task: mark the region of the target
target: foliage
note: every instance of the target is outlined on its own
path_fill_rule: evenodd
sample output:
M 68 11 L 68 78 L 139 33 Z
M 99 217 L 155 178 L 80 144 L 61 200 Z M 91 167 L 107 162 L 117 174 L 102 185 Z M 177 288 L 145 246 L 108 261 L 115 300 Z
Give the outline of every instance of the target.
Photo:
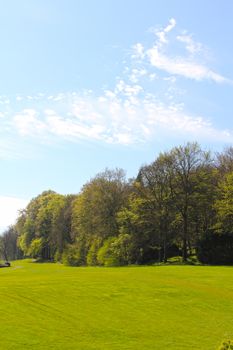
M 104 243 L 102 247 L 99 250 L 97 254 L 97 261 L 99 265 L 106 266 L 115 266 L 119 265 L 119 262 L 113 251 L 112 246 L 114 239 L 113 237 L 109 237 Z
M 223 231 L 232 232 L 233 234 L 233 173 L 229 173 L 220 181 L 218 189 L 219 189 L 219 197 L 216 201 L 215 203 L 215 207 L 217 212 L 217 223 L 216 227 L 218 228 L 220 232 L 225 232 Z
M 78 266 L 82 265 L 82 261 L 80 251 L 76 245 L 68 245 L 64 251 L 63 252 L 62 257 L 62 261 L 64 265 L 71 266 Z
M 0 258 L 4 259 L 6 261 L 19 259 L 23 257 L 22 251 L 18 246 L 17 242 L 19 237 L 17 232 L 14 226 L 10 226 L 7 230 L 6 229 L 1 237 L 0 235 Z
M 118 231 L 118 227 L 116 219 L 116 215 L 124 202 L 125 196 L 126 198 L 124 171 L 117 169 L 112 171 L 108 170 L 97 175 L 97 176 L 84 186 L 80 194 L 76 199 L 73 206 L 72 219 L 72 237 L 83 236 L 87 237 L 92 236 L 104 238 L 117 235 Z
M 25 210 L 20 212 L 16 224 L 7 231 L 0 240 L 0 252 L 4 259 L 20 258 L 22 255 L 39 258 L 43 260 L 59 261 L 63 259 L 67 263 L 77 265 L 111 265 L 142 264 L 167 262 L 169 257 L 181 255 L 184 263 L 190 261 L 193 255 L 198 255 L 201 261 L 207 263 L 232 264 L 233 206 L 233 148 L 229 148 L 214 157 L 208 152 L 202 150 L 196 142 L 173 148 L 169 151 L 162 153 L 151 163 L 141 167 L 135 179 L 126 180 L 123 169 L 106 170 L 98 174 L 83 186 L 79 194 L 65 196 L 49 190 L 32 199 Z
M 223 341 L 222 345 L 217 349 L 219 350 L 228 350 L 233 349 L 233 341 L 229 340 L 225 340 L 227 341 Z
M 98 261 L 97 257 L 98 251 L 100 248 L 102 244 L 102 239 L 97 237 L 93 239 L 87 254 L 87 265 L 92 266 L 98 265 Z
M 59 258 L 62 254 L 63 250 L 67 243 L 71 243 L 70 231 L 71 221 L 71 213 L 70 209 L 74 196 L 63 196 L 52 191 L 44 191 L 42 194 L 31 200 L 26 209 L 21 212 L 15 226 L 16 231 L 18 232 L 19 238 L 18 242 L 20 247 L 26 256 L 32 256 L 35 254 L 43 259 L 49 260 L 53 260 L 55 255 Z M 40 246 L 39 242 L 44 242 Z
M 28 253 L 31 257 L 36 258 L 40 257 L 41 255 L 42 249 L 43 251 L 44 242 L 43 238 L 37 238 L 33 240 L 32 241 L 30 245 L 30 249 L 29 247 Z
M 105 241 L 103 245 L 99 250 L 97 254 L 97 260 L 98 264 L 105 266 L 117 266 L 126 265 L 130 263 L 131 263 L 131 257 L 132 243 L 130 235 L 126 234 L 121 234 L 117 237 L 111 237 L 106 240 Z
M 197 248 L 197 254 L 199 261 L 205 264 L 217 264 L 224 265 L 233 264 L 233 234 L 225 233 L 220 234 L 212 230 L 209 230 L 202 239 L 199 240 Z

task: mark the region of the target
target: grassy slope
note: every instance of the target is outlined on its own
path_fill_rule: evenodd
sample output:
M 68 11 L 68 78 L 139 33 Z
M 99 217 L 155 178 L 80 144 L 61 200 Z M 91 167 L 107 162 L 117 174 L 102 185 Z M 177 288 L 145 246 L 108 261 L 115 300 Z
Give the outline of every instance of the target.
M 214 350 L 223 338 L 229 337 L 233 338 L 233 268 L 227 267 L 173 266 L 110 268 L 73 268 L 55 264 L 40 264 L 20 261 L 13 264 L 12 268 L 0 269 L 0 339 L 1 349 L 8 350 L 29 349 L 106 350 L 122 349 L 147 350 L 167 349 L 180 350 L 185 349 Z

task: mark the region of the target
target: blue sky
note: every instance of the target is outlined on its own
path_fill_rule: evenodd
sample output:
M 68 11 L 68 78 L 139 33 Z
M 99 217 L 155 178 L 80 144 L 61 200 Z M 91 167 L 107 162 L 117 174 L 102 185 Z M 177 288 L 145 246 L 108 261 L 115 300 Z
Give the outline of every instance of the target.
M 0 15 L 0 148 L 1 170 L 0 193 L 0 230 L 14 222 L 18 209 L 24 207 L 30 199 L 48 188 L 64 194 L 79 192 L 83 184 L 96 174 L 106 168 L 122 167 L 126 170 L 128 177 L 136 176 L 139 166 L 152 161 L 159 152 L 188 141 L 198 141 L 203 147 L 218 151 L 233 143 L 232 99 L 233 87 L 232 45 L 233 29 L 232 15 L 233 3 L 229 0 L 219 1 L 155 0 L 20 0 L 2 1 Z

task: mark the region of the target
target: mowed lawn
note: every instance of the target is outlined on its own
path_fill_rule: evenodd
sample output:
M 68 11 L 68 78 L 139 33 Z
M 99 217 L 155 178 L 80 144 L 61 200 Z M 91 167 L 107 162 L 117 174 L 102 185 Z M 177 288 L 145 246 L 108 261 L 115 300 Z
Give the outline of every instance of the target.
M 215 350 L 224 338 L 233 338 L 233 267 L 168 266 L 106 268 L 91 267 L 83 268 L 66 267 L 59 264 L 41 264 L 24 261 L 19 261 L 12 264 L 11 268 L 0 269 L 0 348 L 5 350 L 12 349 L 41 349 L 45 350 L 50 349 L 84 350 L 95 349 L 103 350 L 126 349 L 148 350 L 167 349 L 180 350 L 184 349 Z

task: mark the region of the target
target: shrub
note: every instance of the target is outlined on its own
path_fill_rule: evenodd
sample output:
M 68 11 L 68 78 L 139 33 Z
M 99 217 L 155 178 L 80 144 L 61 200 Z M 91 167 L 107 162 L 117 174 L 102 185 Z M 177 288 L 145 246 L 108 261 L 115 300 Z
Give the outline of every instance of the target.
M 117 237 L 111 237 L 106 240 L 105 241 L 103 245 L 99 250 L 97 254 L 97 261 L 100 265 L 107 266 L 120 266 L 125 265 L 131 262 L 131 256 L 132 246 L 131 239 L 130 235 L 126 234 L 121 234 Z
M 37 238 L 33 240 L 32 241 L 28 250 L 28 253 L 31 257 L 36 258 L 40 257 L 42 253 L 43 245 L 44 247 L 44 242 L 42 238 Z
M 233 349 L 233 341 L 229 340 L 225 340 L 227 341 L 224 341 L 220 347 L 219 346 L 218 350 L 228 350 Z
M 54 261 L 57 262 L 61 262 L 62 260 L 62 253 L 58 250 L 57 249 L 54 255 Z
M 233 247 L 233 235 L 228 233 L 218 233 L 213 230 L 209 230 L 205 235 L 198 243 L 197 250 L 197 256 L 200 262 L 206 264 L 229 265 L 233 265 L 233 253 L 232 255 Z
M 62 261 L 64 265 L 73 266 L 79 266 L 83 264 L 80 253 L 80 251 L 76 245 L 68 245 L 64 251 L 62 255 Z
M 131 237 L 129 234 L 120 234 L 119 236 L 115 238 L 113 242 L 111 244 L 111 250 L 112 254 L 115 258 L 116 261 L 118 261 L 118 265 L 126 265 L 131 263 L 132 261 L 132 253 L 133 247 Z
M 112 249 L 112 243 L 114 242 L 115 238 L 111 237 L 106 240 L 105 241 L 102 247 L 98 250 L 97 257 L 97 261 L 99 265 L 106 266 L 116 266 L 120 264 L 114 255 Z
M 98 254 L 98 250 L 100 249 L 102 241 L 100 238 L 95 238 L 97 239 L 94 239 L 88 251 L 87 258 L 87 265 L 94 266 L 98 265 L 97 254 Z

